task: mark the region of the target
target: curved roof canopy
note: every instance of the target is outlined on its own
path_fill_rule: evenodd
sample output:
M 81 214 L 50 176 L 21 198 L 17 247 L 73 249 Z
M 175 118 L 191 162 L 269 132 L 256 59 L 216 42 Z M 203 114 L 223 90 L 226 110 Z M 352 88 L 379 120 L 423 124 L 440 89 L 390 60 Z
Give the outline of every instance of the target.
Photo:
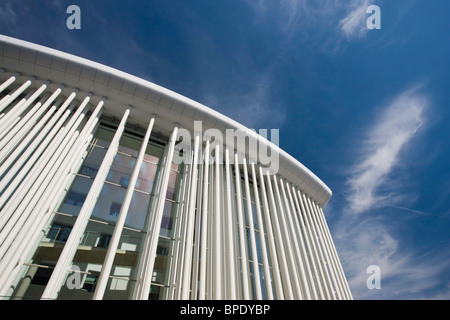
M 245 133 L 258 139 L 258 143 L 262 143 L 271 148 L 275 148 L 279 155 L 279 167 L 278 174 L 300 188 L 320 205 L 324 206 L 331 197 L 332 192 L 321 180 L 302 164 L 287 153 L 259 135 L 252 130 L 212 109 L 172 91 L 145 80 L 107 66 L 66 53 L 39 45 L 9 37 L 0 34 L 0 68 L 13 72 L 19 72 L 25 76 L 35 76 L 41 80 L 50 80 L 55 87 L 64 84 L 68 89 L 77 88 L 86 93 L 91 92 L 95 95 L 91 101 L 95 103 L 95 99 L 100 100 L 103 96 L 107 99 L 105 105 L 109 116 L 120 118 L 128 105 L 133 107 L 128 121 L 138 126 L 144 127 L 152 114 L 156 114 L 155 132 L 168 138 L 176 121 L 183 128 L 193 131 L 194 121 L 202 121 L 203 131 L 213 127 L 223 132 L 227 129 L 241 130 Z M 0 79 L 4 79 L 4 75 L 0 75 Z

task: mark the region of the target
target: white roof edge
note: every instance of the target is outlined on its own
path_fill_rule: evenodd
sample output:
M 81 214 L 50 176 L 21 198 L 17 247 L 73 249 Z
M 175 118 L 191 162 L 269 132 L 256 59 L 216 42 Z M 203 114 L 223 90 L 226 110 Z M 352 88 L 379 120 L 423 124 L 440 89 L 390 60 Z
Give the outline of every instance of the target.
M 332 195 L 331 189 L 320 179 L 316 175 L 300 162 L 285 151 L 245 126 L 230 118 L 202 104 L 166 88 L 151 82 L 111 67 L 55 49 L 50 48 L 37 44 L 7 36 L 0 34 L 0 42 L 11 44 L 21 47 L 25 47 L 32 50 L 52 56 L 57 56 L 68 61 L 90 67 L 107 73 L 119 77 L 123 79 L 154 90 L 160 93 L 184 103 L 192 108 L 206 112 L 223 121 L 236 129 L 242 130 L 246 132 L 251 132 L 256 135 L 259 141 L 267 144 L 270 148 L 274 148 L 279 152 L 280 158 L 280 168 L 283 164 L 294 166 L 309 178 L 309 182 L 315 185 L 315 189 L 312 185 L 311 192 L 318 187 L 323 192 L 319 192 L 313 199 L 324 207 Z M 287 180 L 297 185 L 295 177 L 285 177 Z

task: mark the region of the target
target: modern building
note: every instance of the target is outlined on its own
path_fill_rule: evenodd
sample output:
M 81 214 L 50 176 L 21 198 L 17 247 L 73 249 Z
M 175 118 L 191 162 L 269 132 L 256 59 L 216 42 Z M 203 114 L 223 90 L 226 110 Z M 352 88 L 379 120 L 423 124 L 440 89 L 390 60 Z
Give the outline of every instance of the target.
M 323 208 L 331 196 L 331 190 L 306 167 L 278 147 L 275 142 L 207 107 L 155 84 L 94 62 L 38 45 L 0 35 L 0 297 L 8 299 L 353 299 L 323 213 Z

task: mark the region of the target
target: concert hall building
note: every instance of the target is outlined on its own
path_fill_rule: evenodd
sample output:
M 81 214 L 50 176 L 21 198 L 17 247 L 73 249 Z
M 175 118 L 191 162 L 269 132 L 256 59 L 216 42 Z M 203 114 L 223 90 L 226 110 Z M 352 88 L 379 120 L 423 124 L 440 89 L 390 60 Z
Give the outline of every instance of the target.
M 98 299 L 142 300 L 219 299 L 353 299 L 323 212 L 332 191 L 315 175 L 266 136 L 248 128 L 203 105 L 155 84 L 98 63 L 42 46 L 0 35 L 0 296 L 4 299 Z

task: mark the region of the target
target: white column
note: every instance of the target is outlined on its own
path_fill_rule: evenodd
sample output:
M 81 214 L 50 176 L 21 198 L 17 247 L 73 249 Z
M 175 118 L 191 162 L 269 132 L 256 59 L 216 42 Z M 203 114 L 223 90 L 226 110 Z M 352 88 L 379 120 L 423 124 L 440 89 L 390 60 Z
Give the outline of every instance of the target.
M 288 262 L 286 256 L 286 249 L 283 242 L 283 237 L 279 221 L 279 214 L 277 209 L 271 182 L 270 176 L 268 173 L 267 178 L 269 195 L 269 199 L 271 204 L 271 215 L 274 227 L 275 243 L 277 247 L 280 261 L 279 262 L 280 266 L 281 278 L 283 282 L 285 297 L 288 301 L 294 299 L 294 294 L 292 289 L 291 278 L 289 271 Z
M 10 118 L 8 118 L 10 114 L 9 113 L 1 119 L 2 123 L 4 121 L 3 125 L 1 126 L 0 131 L 6 133 L 0 138 L 1 140 L 0 149 L 2 149 L 0 159 L 4 159 L 5 155 L 11 152 L 12 148 L 13 148 L 18 144 L 20 140 L 30 132 L 30 128 L 38 121 L 39 117 L 42 112 L 38 112 L 43 104 L 46 99 L 47 101 L 48 95 L 46 94 L 41 100 L 32 107 L 30 111 L 25 115 L 21 118 L 15 115 Z M 37 92 L 32 96 L 24 103 L 22 105 L 25 109 L 41 94 Z M 44 85 L 40 88 L 47 88 Z M 19 112 L 23 112 L 23 110 L 19 110 Z M 18 117 L 15 120 L 14 117 Z M 8 126 L 12 125 L 12 127 Z
M 303 259 L 300 250 L 298 242 L 297 234 L 298 230 L 295 229 L 294 219 L 293 221 L 292 215 L 290 204 L 293 204 L 288 201 L 284 185 L 284 180 L 280 176 L 280 185 L 284 202 L 285 204 L 287 221 L 286 226 L 291 236 L 292 237 L 288 238 L 289 242 L 293 244 L 292 246 L 292 254 L 295 259 L 291 261 L 296 261 L 298 270 L 298 277 L 301 279 L 298 279 L 298 290 L 302 292 L 301 295 L 303 298 L 303 294 L 307 300 L 311 299 L 307 285 L 306 273 L 303 264 Z M 292 210 L 294 210 L 293 206 Z
M 0 112 L 1 112 L 15 99 L 23 92 L 29 87 L 36 78 L 33 76 L 23 84 L 13 92 L 12 93 L 5 96 L 0 102 Z
M 265 222 L 267 230 L 269 246 L 269 250 L 271 259 L 273 275 L 273 284 L 275 288 L 276 296 L 277 300 L 284 300 L 284 293 L 282 285 L 282 280 L 280 274 L 280 269 L 278 259 L 277 249 L 275 241 L 275 237 L 272 224 L 271 219 L 270 209 L 264 179 L 264 175 L 261 167 L 259 167 L 260 186 L 262 194 L 263 205 Z
M 57 183 L 46 190 L 45 202 L 33 208 L 38 214 L 32 222 L 30 218 L 16 237 L 22 241 L 13 242 L 9 250 L 5 259 L 9 264 L 7 268 L 9 268 L 2 277 L 6 276 L 8 280 L 6 282 L 0 280 L 3 286 L 0 291 L 0 295 L 5 295 L 16 275 L 25 261 L 29 261 L 33 252 L 35 252 L 38 245 L 38 238 L 42 236 L 42 231 L 46 230 L 45 225 L 48 225 L 53 212 L 61 199 L 62 198 L 54 195 L 61 194 L 65 191 L 63 186 L 67 186 L 69 182 L 81 164 L 82 158 L 78 155 L 85 153 L 88 146 L 92 138 L 94 130 L 96 130 L 100 112 L 105 99 L 102 99 L 83 128 L 76 142 L 71 149 L 70 154 L 65 157 L 62 155 L 64 162 L 59 166 L 57 175 L 55 175 L 53 181 Z
M 120 139 L 124 130 L 126 121 L 130 112 L 131 107 L 128 107 L 124 114 L 106 154 L 98 171 L 90 190 L 80 211 L 66 243 L 48 283 L 42 295 L 42 299 L 56 299 L 71 262 L 77 250 L 78 245 L 86 226 L 104 182 L 108 173 L 114 157 L 118 149 Z
M 0 93 L 2 92 L 11 84 L 22 74 L 18 73 L 15 73 L 14 75 L 9 78 L 4 82 L 0 85 Z
M 195 211 L 195 207 L 197 195 L 198 166 L 198 158 L 200 138 L 200 133 L 196 132 L 194 139 L 194 145 L 192 169 L 192 175 L 190 189 L 189 199 L 188 203 L 187 228 L 187 232 L 185 244 L 185 261 L 183 271 L 183 276 L 181 289 L 182 291 L 181 299 L 185 300 L 189 299 L 192 266 L 193 244 L 194 233 Z
M 239 158 L 237 153 L 235 153 L 235 171 L 236 179 L 235 177 L 236 188 L 237 198 L 236 196 L 239 230 L 240 249 L 241 259 L 242 285 L 243 285 L 243 300 L 250 300 L 249 278 L 248 261 L 249 260 L 247 250 L 247 240 L 245 229 L 245 220 L 243 216 L 242 199 L 243 199 L 241 189 L 241 178 L 239 166 Z
M 155 120 L 155 116 L 153 115 L 149 123 L 138 155 L 136 161 L 127 189 L 116 223 L 114 230 L 109 243 L 108 248 L 100 275 L 97 281 L 97 285 L 93 297 L 94 300 L 98 300 L 102 299 L 105 291 L 108 280 L 113 264 L 126 219 L 130 205 L 143 160 Z
M 309 217 L 311 224 L 312 229 L 315 230 L 317 250 L 319 254 L 319 259 L 321 262 L 322 267 L 323 279 L 325 284 L 325 288 L 328 293 L 328 299 L 336 299 L 333 293 L 333 289 L 331 280 L 329 274 L 329 268 L 327 268 L 328 261 L 325 256 L 325 253 L 320 232 L 317 227 L 314 220 L 313 211 L 310 197 L 308 197 L 307 202 L 309 210 Z
M 210 142 L 211 141 L 207 140 L 204 152 L 204 165 L 203 188 L 202 211 L 201 240 L 200 265 L 199 287 L 199 291 L 198 300 L 205 300 L 206 288 L 207 283 L 206 278 L 207 253 L 208 225 L 208 202 L 209 180 L 209 166 L 210 146 Z
M 249 184 L 248 173 L 247 165 L 245 156 L 244 155 L 242 160 L 243 164 L 244 178 L 244 183 L 246 195 L 247 207 L 247 212 L 249 224 L 250 237 L 252 257 L 253 259 L 253 273 L 255 286 L 256 298 L 258 300 L 262 300 L 261 284 L 259 272 L 259 264 L 257 250 L 256 245 L 256 241 L 254 225 L 253 214 L 251 202 L 251 197 Z
M 225 170 L 226 192 L 226 223 L 227 230 L 226 234 L 228 253 L 227 257 L 228 275 L 229 297 L 224 297 L 234 301 L 237 297 L 236 292 L 237 279 L 236 281 L 235 266 L 236 264 L 234 246 L 234 241 L 235 236 L 233 230 L 233 215 L 232 202 L 231 177 L 229 148 L 225 145 Z
M 317 300 L 318 298 L 317 293 L 320 297 L 320 299 L 324 299 L 324 295 L 322 287 L 320 283 L 319 275 L 316 260 L 316 256 L 313 250 L 312 243 L 311 235 L 311 231 L 307 223 L 306 216 L 306 211 L 301 198 L 299 191 L 293 188 L 292 188 L 294 199 L 296 202 L 297 206 L 300 205 L 299 210 L 299 215 L 298 215 L 303 233 L 306 247 L 309 254 L 309 258 L 308 261 L 311 267 L 314 274 L 315 280 L 315 284 L 313 284 L 315 297 Z M 298 192 L 298 197 L 296 196 Z
M 332 286 L 334 289 L 334 293 L 336 298 L 341 300 L 343 295 L 342 291 L 341 286 L 337 277 L 338 276 L 329 247 L 328 241 L 324 232 L 323 227 L 317 212 L 316 204 L 312 200 L 311 204 L 312 212 L 312 217 L 319 235 L 325 258 L 327 262 L 328 271 L 332 282 Z
M 64 110 L 58 107 L 62 100 L 61 99 L 55 103 L 33 128 L 27 136 L 15 150 L 0 167 L 0 175 L 3 175 L 14 160 L 14 164 L 7 174 L 2 179 L 0 182 L 0 190 L 4 190 L 5 186 L 14 178 L 14 181 L 18 181 L 27 173 L 29 169 L 44 150 L 52 138 L 54 134 L 56 134 L 58 126 L 55 124 Z M 63 87 L 61 85 L 40 108 L 44 112 L 60 94 Z M 47 124 L 47 121 L 57 109 L 58 110 Z M 0 208 L 4 202 L 0 200 Z M 13 187 L 9 185 L 8 189 L 12 189 Z M 4 196 L 6 192 L 3 192 L 2 198 Z M 21 168 L 25 163 L 26 161 L 25 167 Z M 20 175 L 16 177 L 17 172 Z
M 78 134 L 76 130 L 82 121 L 85 115 L 81 116 L 82 112 L 86 113 L 85 107 L 90 98 L 89 95 L 60 132 L 47 153 L 48 157 L 44 168 L 39 173 L 38 177 L 34 182 L 31 188 L 27 190 L 26 196 L 12 215 L 4 227 L 0 235 L 0 241 L 1 245 L 0 252 L 0 256 L 2 256 L 5 248 L 7 248 L 15 235 L 23 224 L 25 220 L 31 221 L 30 211 L 39 207 L 38 203 L 46 200 L 45 199 L 44 193 L 49 189 L 51 185 L 56 183 L 53 177 L 54 173 L 58 170 L 66 154 L 73 145 L 68 143 L 69 139 L 76 139 L 75 133 Z M 10 232 L 12 228 L 16 232 Z M 4 240 L 7 236 L 10 240 Z
M 308 252 L 306 247 L 303 233 L 304 229 L 303 230 L 299 221 L 300 219 L 301 211 L 296 198 L 292 196 L 291 189 L 294 186 L 290 186 L 288 182 L 286 182 L 286 188 L 292 208 L 292 214 L 296 232 L 298 240 L 300 244 L 300 248 L 299 250 L 301 254 L 303 263 L 306 270 L 307 280 L 305 284 L 308 292 L 307 297 L 316 299 L 318 298 L 312 274 L 311 267 L 309 261 Z
M 302 299 L 303 297 L 301 291 L 299 278 L 299 274 L 296 268 L 294 255 L 293 254 L 292 244 L 290 238 L 290 233 L 285 218 L 286 214 L 283 200 L 281 197 L 278 185 L 277 177 L 274 173 L 273 178 L 276 199 L 278 203 L 278 214 L 280 224 L 281 236 L 287 256 L 286 255 L 288 269 L 290 273 L 290 277 L 292 286 L 293 296 L 294 299 Z
M 58 147 L 59 143 L 56 137 L 62 138 L 59 129 L 64 130 L 63 125 L 68 117 L 73 106 L 69 106 L 72 102 L 78 90 L 75 90 L 66 100 L 52 119 L 51 123 L 54 124 L 54 121 L 58 120 L 58 121 L 50 133 L 45 138 L 44 142 L 39 145 L 38 152 L 34 152 L 30 159 L 24 159 L 24 155 L 20 158 L 27 163 L 23 168 L 17 167 L 18 162 L 15 163 L 14 170 L 10 170 L 6 175 L 0 184 L 2 189 L 10 179 L 14 178 L 14 181 L 9 185 L 0 198 L 0 207 L 8 200 L 8 202 L 1 211 L 5 212 L 0 218 L 0 226 L 3 226 L 7 219 L 14 213 L 14 209 L 21 203 L 23 198 L 29 193 L 29 186 L 34 184 L 37 177 L 41 174 L 43 169 L 47 164 L 48 160 L 53 156 L 53 152 Z M 15 189 L 20 182 L 21 184 L 23 177 L 28 174 L 24 181 L 16 191 Z M 8 198 L 14 190 L 14 193 L 9 201 Z M 49 131 L 50 127 L 50 123 L 46 127 Z M 26 154 L 32 150 L 27 150 Z M 51 146 L 46 149 L 47 145 Z
M 201 145 L 200 148 L 200 152 L 199 156 L 201 157 L 198 170 L 199 172 L 197 192 L 197 206 L 195 228 L 194 251 L 193 263 L 192 280 L 192 284 L 191 297 L 190 299 L 194 300 L 198 299 L 199 271 L 200 265 L 200 253 L 201 247 L 200 242 L 201 238 L 202 218 L 201 211 L 202 213 L 202 206 L 201 204 L 202 200 L 203 180 L 203 170 L 204 164 L 202 164 L 202 159 Z
M 214 167 L 215 167 L 214 190 L 215 191 L 214 198 L 214 241 L 213 239 L 214 247 L 213 257 L 214 279 L 214 292 L 213 297 L 216 301 L 222 299 L 222 261 L 221 263 L 222 255 L 222 234 L 221 230 L 222 226 L 221 193 L 221 184 L 220 173 L 221 155 L 220 144 L 218 143 L 215 148 Z
M 304 193 L 299 194 L 300 199 L 303 203 L 305 208 L 304 216 L 305 218 L 305 222 L 307 229 L 310 234 L 310 242 L 313 252 L 313 256 L 315 260 L 318 273 L 316 273 L 316 276 L 319 281 L 319 285 L 323 293 L 322 299 L 330 299 L 330 295 L 327 286 L 322 266 L 323 266 L 323 262 L 321 259 L 318 249 L 317 241 L 317 237 L 315 233 L 314 227 L 311 222 L 308 203 Z
M 169 280 L 169 289 L 171 293 L 169 299 L 173 299 L 180 300 L 182 292 L 181 287 L 183 277 L 184 259 L 186 247 L 187 222 L 187 218 L 189 210 L 189 199 L 191 191 L 190 189 L 193 171 L 192 169 L 193 155 L 193 151 L 190 152 L 190 163 L 185 163 L 183 172 L 180 183 L 180 190 L 178 193 L 178 213 L 173 223 L 175 227 L 173 233 L 174 243 L 169 254 L 172 258 L 171 262 Z
M 336 268 L 338 270 L 338 274 L 341 282 L 341 284 L 344 290 L 345 295 L 347 299 L 353 299 L 351 292 L 349 287 L 339 258 L 329 229 L 324 216 L 322 208 L 319 208 L 319 212 L 320 214 L 318 216 L 320 219 L 324 228 L 330 247 Z
M 267 253 L 266 241 L 264 224 L 261 211 L 261 206 L 258 189 L 257 178 L 255 170 L 255 164 L 251 161 L 250 166 L 252 175 L 253 185 L 253 190 L 255 199 L 255 203 L 257 220 L 259 228 L 259 236 L 261 252 L 264 275 L 266 287 L 267 297 L 269 301 L 274 299 L 272 286 L 271 283 L 271 278 L 268 258 Z
M 0 133 L 0 160 L 3 168 L 8 160 L 13 161 L 12 157 L 17 157 L 16 153 L 22 151 L 24 141 L 28 140 L 29 141 L 33 139 L 36 131 L 36 123 L 43 123 L 40 119 L 41 114 L 46 111 L 43 107 L 44 102 L 49 99 L 49 94 L 45 94 L 40 101 L 36 103 L 34 107 L 19 121 L 14 121 L 11 126 Z
M 166 147 L 166 154 L 161 165 L 162 167 L 161 173 L 162 177 L 161 183 L 155 192 L 154 210 L 152 212 L 148 226 L 144 245 L 142 249 L 142 257 L 139 268 L 134 298 L 138 300 L 147 300 L 149 295 L 153 270 L 156 257 L 156 252 L 158 243 L 161 224 L 170 174 L 173 156 L 178 130 L 178 125 L 177 123 Z
M 50 83 L 51 82 L 47 81 L 43 84 L 33 93 L 30 92 L 28 96 L 24 98 L 11 109 L 4 117 L 0 119 L 0 132 L 4 132 L 13 122 L 17 118 L 45 91 Z M 24 120 L 21 120 L 18 125 L 15 125 L 13 129 L 17 131 L 23 126 L 26 122 L 27 117 L 24 117 Z

